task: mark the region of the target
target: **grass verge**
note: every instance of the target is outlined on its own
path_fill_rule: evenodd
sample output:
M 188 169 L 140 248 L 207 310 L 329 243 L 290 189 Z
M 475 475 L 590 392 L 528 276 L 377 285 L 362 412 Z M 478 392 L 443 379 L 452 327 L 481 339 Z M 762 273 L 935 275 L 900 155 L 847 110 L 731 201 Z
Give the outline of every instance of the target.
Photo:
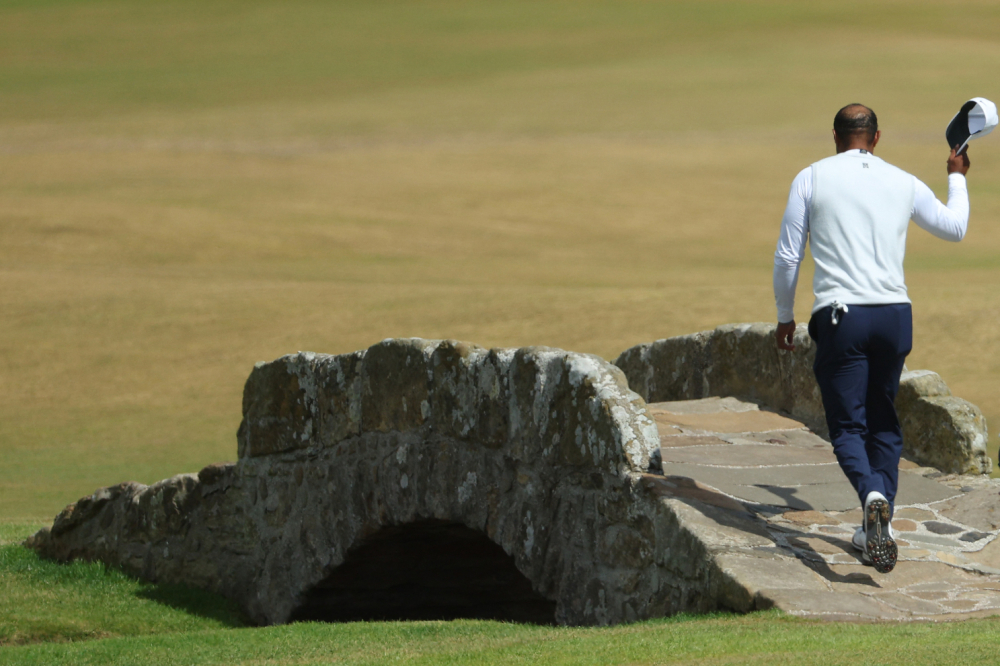
M 0 646 L 45 641 L 63 642 L 87 639 L 207 630 L 244 626 L 245 622 L 234 604 L 213 594 L 176 585 L 158 585 L 140 581 L 99 563 L 83 562 L 63 564 L 42 560 L 33 552 L 21 546 L 19 542 L 40 526 L 0 524 L 0 634 Z
M 887 664 L 996 663 L 994 634 L 1000 626 L 995 619 L 938 625 L 828 624 L 806 621 L 767 612 L 747 616 L 683 617 L 609 628 L 554 628 L 478 621 L 326 624 L 308 623 L 266 628 L 204 631 L 182 634 L 125 637 L 80 643 L 32 645 L 0 649 L 0 664 L 195 664 L 199 665 L 274 664 L 613 664 Z
M 187 588 L 143 583 L 99 564 L 79 562 L 64 565 L 43 561 L 19 543 L 39 526 L 30 524 L 0 524 L 0 588 L 5 602 L 0 609 L 0 665 L 11 664 L 367 664 L 399 663 L 416 664 L 734 664 L 884 664 L 995 663 L 995 636 L 1000 624 L 997 618 L 941 624 L 870 624 L 820 623 L 769 612 L 746 615 L 683 616 L 608 628 L 545 627 L 478 621 L 355 623 L 336 624 L 306 623 L 264 628 L 247 627 L 234 605 L 215 595 Z

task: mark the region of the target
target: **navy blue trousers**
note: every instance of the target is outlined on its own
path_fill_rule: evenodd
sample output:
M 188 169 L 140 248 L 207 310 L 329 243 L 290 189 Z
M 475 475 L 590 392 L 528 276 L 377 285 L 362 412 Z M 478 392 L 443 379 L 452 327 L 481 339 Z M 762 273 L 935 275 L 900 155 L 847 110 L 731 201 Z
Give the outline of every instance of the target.
M 870 491 L 882 492 L 893 507 L 898 485 L 898 468 L 902 447 L 902 432 L 894 404 L 905 359 L 912 347 L 912 313 L 910 304 L 872 305 L 848 305 L 848 311 L 839 313 L 839 324 L 832 323 L 832 308 L 828 307 L 817 311 L 810 320 L 809 331 L 817 346 L 814 370 L 821 392 L 834 453 L 843 471 L 857 492 L 862 505 Z

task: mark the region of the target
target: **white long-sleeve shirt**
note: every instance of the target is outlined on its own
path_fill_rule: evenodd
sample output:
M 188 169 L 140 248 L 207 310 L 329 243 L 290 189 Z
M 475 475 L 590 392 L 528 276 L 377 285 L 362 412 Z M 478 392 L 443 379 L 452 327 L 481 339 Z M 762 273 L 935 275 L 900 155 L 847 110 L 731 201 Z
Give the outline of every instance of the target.
M 794 299 L 800 264 L 804 257 L 806 244 L 810 236 L 809 220 L 813 196 L 813 167 L 802 169 L 793 181 L 781 226 L 774 262 L 773 283 L 779 323 L 794 320 Z M 966 233 L 969 214 L 969 205 L 966 180 L 962 174 L 950 174 L 948 204 L 942 204 L 922 181 L 912 176 L 914 193 L 911 218 L 921 228 L 940 238 L 951 241 L 960 241 Z M 886 269 L 877 265 L 864 265 L 863 270 L 867 273 L 874 273 L 877 281 L 878 272 Z M 878 302 L 878 296 L 866 299 L 862 293 L 860 302 Z M 818 299 L 812 311 L 829 304 Z M 842 155 L 860 155 L 862 151 L 852 150 Z M 873 155 L 865 154 L 867 159 L 877 159 Z

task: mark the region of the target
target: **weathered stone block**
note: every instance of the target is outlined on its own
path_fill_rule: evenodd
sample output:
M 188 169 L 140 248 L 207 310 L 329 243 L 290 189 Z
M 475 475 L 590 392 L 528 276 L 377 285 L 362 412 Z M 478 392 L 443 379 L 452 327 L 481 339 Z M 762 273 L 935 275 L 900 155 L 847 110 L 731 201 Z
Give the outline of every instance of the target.
M 615 363 L 624 371 L 631 387 L 635 381 L 634 389 L 649 402 L 697 399 L 710 395 L 705 371 L 709 366 L 708 347 L 712 332 L 702 332 L 689 335 L 660 340 L 650 344 L 638 346 L 624 352 Z
M 987 429 L 985 419 L 978 407 L 962 399 L 951 396 L 934 396 L 919 399 L 917 408 L 901 411 L 900 415 L 904 438 L 904 452 L 907 457 L 922 464 L 933 466 L 950 473 L 976 473 L 989 474 L 993 465 L 987 451 Z
M 302 448 L 309 444 L 318 420 L 317 403 L 317 392 L 313 374 L 313 365 L 316 360 L 316 354 L 302 353 L 283 357 L 273 362 L 257 364 L 246 382 L 243 399 L 243 419 L 238 433 L 239 457 L 254 457 Z
M 788 403 L 779 360 L 779 351 L 774 343 L 773 327 L 765 324 L 724 325 L 714 330 L 709 338 L 708 351 L 709 364 L 705 369 L 709 390 L 716 394 L 723 393 L 742 397 L 751 401 L 773 404 L 777 409 Z
M 404 431 L 421 426 L 430 416 L 429 391 L 428 385 L 431 377 L 428 367 L 427 358 L 435 347 L 434 343 L 418 339 L 386 340 L 367 349 L 361 373 L 362 405 L 361 412 L 363 431 L 387 432 L 391 430 Z
M 320 357 L 316 365 L 316 378 L 318 393 L 319 429 L 320 433 L 319 442 L 326 446 L 331 446 L 343 440 L 360 434 L 362 418 L 362 381 L 361 366 L 365 357 L 365 351 L 348 354 Z
M 430 410 L 433 430 L 440 435 L 465 439 L 476 432 L 480 408 L 487 412 L 498 405 L 482 403 L 495 403 L 495 400 L 483 400 L 479 393 L 478 376 L 488 351 L 477 346 L 450 340 L 441 343 L 432 353 L 430 359 L 431 381 Z
M 231 463 L 214 463 L 203 468 L 198 474 L 198 479 L 200 483 L 207 488 L 216 485 L 227 483 L 235 469 L 235 464 Z
M 508 351 L 489 350 L 485 357 L 479 357 L 475 372 L 476 391 L 473 409 L 475 412 L 474 431 L 470 438 L 484 446 L 493 449 L 501 448 L 510 438 L 510 423 L 511 415 L 510 382 L 508 369 L 511 355 Z
M 924 397 L 948 396 L 952 395 L 950 390 L 938 374 L 929 370 L 917 370 L 915 371 L 904 371 L 901 376 L 896 402 L 897 409 L 913 409 L 917 400 Z

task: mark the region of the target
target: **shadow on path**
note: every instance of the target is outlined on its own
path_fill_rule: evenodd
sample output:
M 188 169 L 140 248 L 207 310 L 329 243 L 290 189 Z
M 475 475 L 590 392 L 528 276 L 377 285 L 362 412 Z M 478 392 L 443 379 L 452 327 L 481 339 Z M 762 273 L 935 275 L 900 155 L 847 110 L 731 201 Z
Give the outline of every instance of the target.
M 754 484 L 754 487 L 760 488 L 769 492 L 782 499 L 789 510 L 814 510 L 814 507 L 806 501 L 795 496 L 797 492 L 797 488 L 784 486 L 761 484 Z
M 821 554 L 810 545 L 806 539 L 817 539 L 830 544 L 861 561 L 849 539 L 782 528 L 787 545 L 779 542 L 768 528 L 759 514 L 775 512 L 779 507 L 737 502 L 728 496 L 686 477 L 670 476 L 661 478 L 670 485 L 669 490 L 659 491 L 683 502 L 717 524 L 765 537 L 771 541 L 776 549 L 783 551 L 800 562 L 831 583 L 837 583 L 882 588 L 869 573 L 854 572 L 845 575 L 835 572 Z M 794 497 L 797 489 L 787 487 L 765 486 L 780 497 L 789 505 L 780 509 L 783 511 L 802 509 L 811 510 L 811 505 Z

